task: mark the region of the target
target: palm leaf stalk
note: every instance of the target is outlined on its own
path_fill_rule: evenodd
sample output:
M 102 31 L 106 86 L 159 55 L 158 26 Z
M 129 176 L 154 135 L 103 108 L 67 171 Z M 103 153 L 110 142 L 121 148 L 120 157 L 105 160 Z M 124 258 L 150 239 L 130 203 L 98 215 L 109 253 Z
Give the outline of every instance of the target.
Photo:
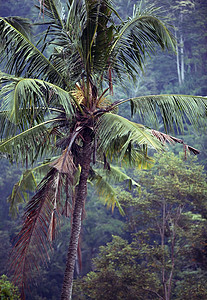
M 164 20 L 157 17 L 157 10 L 153 7 L 143 9 L 142 5 L 134 7 L 133 16 L 123 21 L 113 7 L 110 0 L 68 0 L 65 11 L 60 0 L 37 1 L 37 7 L 43 20 L 38 25 L 44 24 L 48 29 L 42 31 L 40 40 L 31 41 L 31 26 L 28 20 L 17 17 L 0 18 L 0 55 L 2 70 L 0 74 L 1 96 L 0 114 L 1 134 L 0 153 L 9 158 L 11 162 L 24 163 L 27 169 L 10 198 L 11 203 L 15 207 L 32 184 L 32 188 L 36 185 L 31 168 L 37 164 L 41 158 L 47 159 L 48 164 L 43 178 L 25 209 L 22 229 L 16 239 L 12 254 L 12 268 L 16 282 L 22 287 L 22 298 L 24 298 L 24 289 L 29 271 L 38 266 L 39 259 L 45 261 L 51 250 L 52 241 L 55 237 L 56 227 L 62 214 L 71 217 L 72 226 L 61 299 L 71 299 L 73 276 L 85 203 L 87 195 L 87 184 L 89 180 L 93 182 L 99 194 L 105 197 L 107 205 L 113 208 L 116 204 L 123 213 L 115 195 L 113 184 L 122 181 L 128 181 L 130 186 L 137 184 L 111 164 L 116 164 L 120 167 L 145 167 L 151 163 L 147 153 L 149 148 L 159 151 L 165 150 L 165 143 L 181 143 L 187 149 L 195 154 L 200 152 L 170 134 L 175 129 L 182 132 L 186 123 L 191 123 L 195 128 L 206 119 L 207 100 L 203 97 L 180 95 L 155 95 L 112 101 L 110 95 L 113 90 L 113 83 L 126 81 L 126 74 L 134 80 L 143 69 L 146 57 L 154 54 L 157 47 L 174 51 L 175 47 L 175 40 Z M 137 114 L 140 120 L 140 124 L 130 121 L 116 113 L 118 107 L 124 103 L 128 103 L 131 109 L 132 115 Z M 142 124 L 149 117 L 152 123 L 152 129 Z M 156 130 L 160 123 L 164 125 L 165 133 Z M 109 174 L 115 174 L 114 181 L 109 180 Z M 54 155 L 57 159 L 52 161 Z M 99 169 L 102 164 L 103 170 Z

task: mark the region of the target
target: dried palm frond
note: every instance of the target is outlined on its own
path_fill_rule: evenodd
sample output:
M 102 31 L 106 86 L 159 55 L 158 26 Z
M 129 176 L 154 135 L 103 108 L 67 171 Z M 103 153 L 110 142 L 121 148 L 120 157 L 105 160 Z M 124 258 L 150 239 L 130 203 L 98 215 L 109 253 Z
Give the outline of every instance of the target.
M 200 153 L 200 151 L 195 148 L 192 147 L 186 144 L 185 144 L 183 140 L 161 132 L 154 130 L 151 131 L 154 136 L 164 144 L 168 142 L 168 143 L 173 144 L 178 143 L 183 144 L 185 153 L 186 153 L 186 150 L 188 150 L 194 154 L 196 155 Z
M 60 181 L 58 176 L 59 172 L 54 169 L 50 171 L 40 184 L 36 193 L 29 202 L 26 207 L 23 219 L 23 226 L 20 232 L 15 239 L 15 243 L 11 255 L 11 264 L 10 269 L 14 277 L 14 281 L 22 288 L 22 292 L 24 295 L 24 290 L 26 283 L 26 279 L 33 269 L 38 269 L 39 261 L 46 262 L 49 257 L 49 254 L 52 249 L 51 241 L 55 237 L 56 223 L 56 218 L 58 211 L 58 204 L 59 200 L 58 198 L 60 187 Z
M 53 167 L 58 170 L 59 173 L 70 174 L 72 179 L 73 176 L 75 171 L 76 171 L 76 167 L 73 161 L 73 157 L 71 152 L 70 150 L 69 152 L 67 147 L 63 152 L 61 156 L 49 165 L 52 167 Z

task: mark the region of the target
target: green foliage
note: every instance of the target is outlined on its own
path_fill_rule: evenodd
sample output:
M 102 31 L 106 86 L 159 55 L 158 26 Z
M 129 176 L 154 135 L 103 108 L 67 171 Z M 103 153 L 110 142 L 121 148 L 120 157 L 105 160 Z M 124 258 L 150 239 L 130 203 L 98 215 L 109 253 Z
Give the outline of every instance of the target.
M 137 172 L 138 180 L 142 187 L 141 193 L 131 194 L 125 191 L 119 194 L 119 201 L 125 209 L 127 220 L 125 228 L 129 234 L 133 234 L 130 243 L 119 237 L 114 237 L 112 242 L 100 248 L 98 255 L 93 261 L 93 271 L 82 278 L 78 279 L 75 286 L 74 299 L 153 299 L 166 298 L 168 293 L 172 299 L 190 299 L 192 294 L 194 299 L 205 298 L 207 293 L 206 280 L 206 242 L 207 238 L 205 230 L 207 223 L 207 208 L 206 204 L 207 196 L 206 176 L 201 165 L 197 164 L 195 159 L 184 160 L 184 155 L 176 156 L 172 153 L 166 153 L 162 155 L 156 155 L 156 164 L 149 170 L 144 170 Z
M 96 257 L 93 261 L 95 271 L 91 272 L 81 280 L 75 284 L 73 299 L 98 299 L 129 299 L 156 299 L 156 292 L 159 287 L 159 281 L 156 275 L 143 265 L 136 263 L 142 258 L 142 254 L 139 249 L 138 249 L 131 244 L 119 237 L 114 236 L 112 242 L 108 243 L 105 247 L 101 246 L 97 259 Z
M 177 282 L 175 290 L 175 294 L 177 295 L 176 299 L 179 300 L 186 299 L 193 299 L 197 300 L 204 299 L 207 297 L 207 288 L 206 277 L 203 272 L 202 270 L 198 269 L 196 271 L 192 270 L 193 271 L 186 271 L 182 272 L 180 280 Z
M 1 300 L 7 300 L 5 299 L 11 300 L 15 300 L 20 299 L 20 295 L 18 291 L 18 288 L 13 285 L 8 279 L 6 275 L 2 275 L 0 279 L 0 292 Z

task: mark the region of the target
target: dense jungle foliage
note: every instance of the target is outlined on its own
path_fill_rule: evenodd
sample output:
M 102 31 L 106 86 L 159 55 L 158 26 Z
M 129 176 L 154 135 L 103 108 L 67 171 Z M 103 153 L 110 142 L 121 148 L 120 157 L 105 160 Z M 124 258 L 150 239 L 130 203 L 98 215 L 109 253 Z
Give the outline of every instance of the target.
M 177 299 L 207 299 L 207 236 L 206 232 L 207 220 L 207 186 L 206 182 L 207 160 L 207 144 L 205 128 L 200 128 L 198 132 L 192 131 L 190 126 L 185 128 L 185 139 L 188 144 L 200 150 L 200 154 L 195 158 L 187 154 L 187 159 L 178 146 L 170 147 L 167 153 L 154 156 L 154 166 L 147 170 L 130 171 L 130 175 L 140 183 L 140 189 L 134 189 L 132 193 L 127 189 L 121 186 L 117 186 L 120 200 L 126 214 L 122 217 L 116 208 L 113 214 L 90 188 L 86 206 L 86 217 L 84 221 L 81 236 L 82 267 L 77 262 L 75 272 L 74 299 Z M 145 0 L 149 4 L 155 4 L 163 9 L 163 13 L 168 19 L 168 23 L 174 26 L 173 31 L 178 41 L 176 54 L 159 52 L 148 60 L 144 74 L 140 74 L 137 84 L 127 83 L 125 88 L 114 86 L 114 99 L 118 94 L 120 98 L 151 94 L 161 94 L 178 93 L 207 96 L 207 21 L 206 17 L 207 9 L 207 2 L 203 0 L 188 0 L 182 1 L 166 0 Z M 58 299 L 60 294 L 65 266 L 69 229 L 70 225 L 66 219 L 59 233 L 55 243 L 51 259 L 47 266 L 41 266 L 40 270 L 32 275 L 33 284 L 28 299 L 34 300 L 53 299 Z M 9 165 L 5 157 L 1 157 L 0 169 L 0 275 L 7 274 L 7 261 L 15 235 L 19 230 L 21 223 L 20 218 L 16 219 L 9 214 L 9 206 L 7 199 L 11 193 L 14 185 L 20 178 L 22 166 Z M 25 17 L 33 15 L 34 20 L 39 21 L 39 13 L 34 7 L 32 0 L 6 1 L 0 0 L 0 16 L 12 16 L 17 15 Z M 130 15 L 133 9 L 133 5 L 137 1 L 114 0 L 115 5 L 121 16 Z M 1 277 L 0 286 L 4 286 L 8 293 L 14 291 L 14 299 L 18 299 L 18 293 L 5 277 Z M 123 109 L 119 112 L 126 117 L 130 115 L 130 111 Z M 19 210 L 18 215 L 22 213 L 24 204 Z M 38 27 L 33 29 L 38 35 Z

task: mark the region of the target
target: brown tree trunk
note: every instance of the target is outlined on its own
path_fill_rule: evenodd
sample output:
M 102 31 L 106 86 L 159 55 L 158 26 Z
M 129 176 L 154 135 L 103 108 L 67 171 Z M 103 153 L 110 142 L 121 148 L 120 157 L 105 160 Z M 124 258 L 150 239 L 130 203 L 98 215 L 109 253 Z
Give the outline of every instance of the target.
M 86 199 L 87 195 L 87 181 L 89 173 L 91 160 L 92 148 L 91 142 L 92 140 L 89 130 L 86 130 L 82 137 L 84 138 L 83 149 L 81 155 L 80 163 L 81 167 L 81 171 L 79 183 L 76 190 L 76 197 L 73 215 L 73 219 L 71 231 L 70 241 L 68 250 L 66 266 L 63 283 L 62 291 L 61 296 L 61 300 L 70 300 L 72 296 L 72 290 L 75 262 L 77 254 L 78 242 L 81 229 L 81 221 L 82 213 Z

